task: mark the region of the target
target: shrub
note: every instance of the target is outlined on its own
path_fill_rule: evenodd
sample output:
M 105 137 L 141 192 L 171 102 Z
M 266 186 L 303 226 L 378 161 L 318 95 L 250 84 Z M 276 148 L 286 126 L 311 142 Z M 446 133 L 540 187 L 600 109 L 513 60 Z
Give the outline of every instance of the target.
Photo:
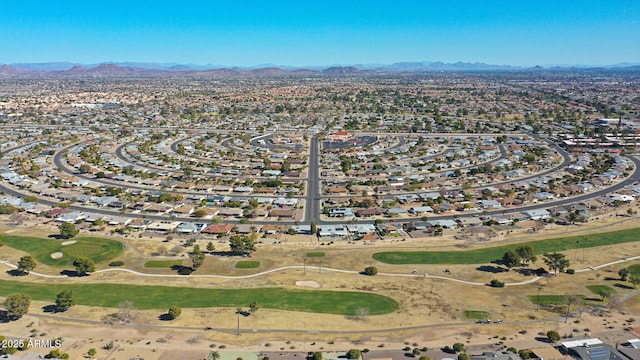
M 113 267 L 122 266 L 125 264 L 124 261 L 114 261 L 109 263 L 109 266 Z
M 377 274 L 378 272 L 377 268 L 374 266 L 369 266 L 364 269 L 364 274 L 366 275 L 373 276 Z
M 169 307 L 168 313 L 167 313 L 170 319 L 175 319 L 180 316 L 181 312 L 181 307 L 176 305 Z
M 532 354 L 531 350 L 525 349 L 523 350 L 519 350 L 518 353 L 521 358 L 526 360 L 533 357 L 533 352 Z
M 453 346 L 453 350 L 457 352 L 463 352 L 465 349 L 465 345 L 462 343 L 454 343 Z
M 505 283 L 500 281 L 496 279 L 492 279 L 494 280 L 491 280 L 490 285 L 491 287 L 500 288 L 504 287 L 505 285 Z
M 573 269 L 567 269 L 566 272 L 568 274 L 574 274 L 575 272 L 575 270 Z
M 559 341 L 561 337 L 560 336 L 558 332 L 553 330 L 551 330 L 546 333 L 547 338 L 548 338 L 550 341 L 555 342 Z
M 349 359 L 360 359 L 361 357 L 361 351 L 358 349 L 350 349 L 346 354 L 346 358 Z

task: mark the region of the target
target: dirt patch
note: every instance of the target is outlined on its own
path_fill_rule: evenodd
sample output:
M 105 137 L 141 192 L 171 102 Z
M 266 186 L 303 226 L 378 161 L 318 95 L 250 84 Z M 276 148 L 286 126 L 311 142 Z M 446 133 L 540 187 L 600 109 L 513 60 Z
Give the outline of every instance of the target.
M 62 258 L 64 254 L 61 252 L 55 252 L 50 255 L 52 259 L 58 259 Z
M 76 243 L 78 241 L 72 240 L 68 241 L 66 241 L 60 244 L 63 246 L 71 245 Z
M 320 284 L 318 282 L 314 281 L 296 281 L 295 285 L 297 286 L 304 287 L 319 288 L 320 286 Z

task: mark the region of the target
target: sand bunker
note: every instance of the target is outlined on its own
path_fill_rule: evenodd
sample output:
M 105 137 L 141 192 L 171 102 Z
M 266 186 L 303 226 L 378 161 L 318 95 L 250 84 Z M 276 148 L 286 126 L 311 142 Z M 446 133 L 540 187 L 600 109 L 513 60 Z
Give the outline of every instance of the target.
M 320 284 L 318 282 L 314 281 L 296 281 L 295 285 L 297 286 L 306 287 L 319 288 L 320 286 Z
M 59 258 L 63 257 L 63 253 L 61 252 L 55 252 L 50 255 L 52 259 L 59 259 Z
M 71 245 L 76 243 L 78 241 L 72 240 L 68 241 L 66 241 L 60 244 L 63 246 Z

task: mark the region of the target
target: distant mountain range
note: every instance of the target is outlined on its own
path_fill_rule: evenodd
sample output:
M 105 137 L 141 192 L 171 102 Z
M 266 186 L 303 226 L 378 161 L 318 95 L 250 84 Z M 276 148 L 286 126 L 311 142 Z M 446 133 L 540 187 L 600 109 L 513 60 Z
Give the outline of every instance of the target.
M 388 65 L 376 64 L 362 64 L 350 66 L 334 66 L 330 67 L 314 66 L 304 67 L 278 66 L 271 64 L 266 64 L 250 67 L 228 67 L 216 65 L 206 65 L 163 63 L 139 63 L 133 62 L 90 64 L 82 64 L 66 62 L 51 62 L 49 63 L 20 63 L 5 65 L 0 65 L 0 77 L 145 77 L 168 76 L 309 76 L 317 75 L 338 76 L 373 75 L 377 74 L 437 72 L 476 71 L 535 71 L 539 72 L 550 71 L 640 71 L 640 63 L 623 63 L 615 65 L 599 66 L 582 66 L 564 65 L 525 67 L 479 63 L 458 62 L 454 63 L 432 62 L 401 62 Z

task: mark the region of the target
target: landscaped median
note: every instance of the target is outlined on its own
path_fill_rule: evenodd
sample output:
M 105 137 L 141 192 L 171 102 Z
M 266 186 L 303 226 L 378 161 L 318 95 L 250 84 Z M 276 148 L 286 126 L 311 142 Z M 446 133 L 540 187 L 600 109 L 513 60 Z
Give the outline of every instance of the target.
M 546 253 L 559 252 L 574 249 L 587 248 L 640 241 L 640 228 L 612 232 L 569 237 L 556 238 L 544 240 L 517 243 L 509 245 L 470 250 L 450 251 L 395 251 L 374 253 L 373 258 L 378 261 L 390 264 L 482 264 L 501 259 L 506 251 L 527 245 L 531 246 L 538 255 Z
M 396 301 L 388 297 L 372 293 L 345 291 L 328 291 L 318 290 L 314 291 L 294 290 L 279 288 L 231 289 L 212 289 L 160 286 L 105 284 L 80 284 L 56 285 L 0 280 L 0 294 L 8 294 L 19 293 L 28 295 L 34 300 L 44 301 L 53 303 L 57 294 L 64 290 L 71 290 L 78 305 L 106 307 L 117 307 L 122 301 L 131 301 L 137 309 L 165 309 L 175 305 L 186 308 L 229 307 L 243 307 L 255 301 L 263 308 L 342 315 L 354 315 L 357 309 L 366 308 L 370 315 L 377 315 L 391 313 L 397 310 L 399 305 Z

